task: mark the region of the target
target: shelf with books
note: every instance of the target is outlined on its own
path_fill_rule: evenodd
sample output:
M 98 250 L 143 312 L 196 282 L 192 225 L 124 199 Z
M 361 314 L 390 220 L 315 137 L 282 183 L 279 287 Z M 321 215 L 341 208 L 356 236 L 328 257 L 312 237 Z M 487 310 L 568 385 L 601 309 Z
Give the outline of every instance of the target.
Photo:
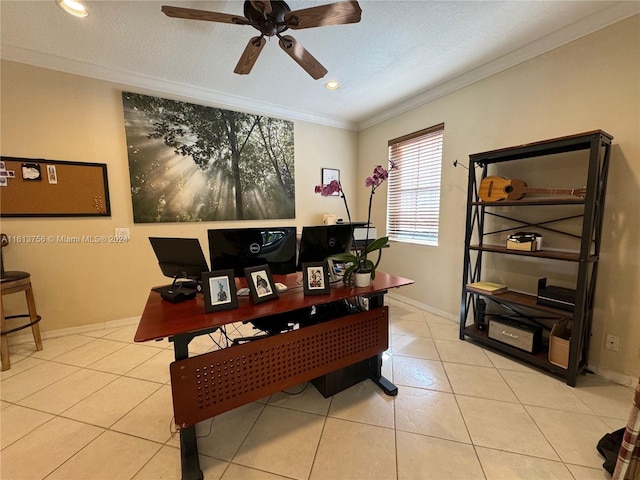
M 469 160 L 464 261 L 460 321 L 460 339 L 469 338 L 491 348 L 516 356 L 564 377 L 568 385 L 575 386 L 578 375 L 584 371 L 588 358 L 602 227 L 612 136 L 600 130 L 469 155 Z M 528 354 L 487 336 L 479 319 L 502 309 L 512 312 L 526 323 L 543 323 L 546 331 L 559 322 L 568 319 L 572 330 L 566 369 L 549 363 L 546 352 Z M 519 285 L 537 282 L 540 277 L 557 275 L 575 291 L 575 299 L 570 312 L 537 303 L 537 296 L 508 290 L 493 294 L 467 286 L 480 281 L 488 270 L 508 284 L 513 274 Z M 549 245 L 565 247 L 572 251 L 541 249 L 537 245 L 535 251 L 507 248 L 508 234 L 523 230 L 549 237 Z M 530 179 L 542 187 L 558 178 L 572 182 L 566 188 L 530 188 L 525 181 Z M 566 269 L 558 265 L 555 261 L 572 262 L 576 266 Z M 552 170 L 557 166 L 559 171 L 575 173 L 571 176 L 554 174 Z M 510 255 L 509 261 L 503 261 L 495 255 Z M 510 179 L 510 174 L 517 174 L 520 179 Z M 531 195 L 553 195 L 546 198 Z

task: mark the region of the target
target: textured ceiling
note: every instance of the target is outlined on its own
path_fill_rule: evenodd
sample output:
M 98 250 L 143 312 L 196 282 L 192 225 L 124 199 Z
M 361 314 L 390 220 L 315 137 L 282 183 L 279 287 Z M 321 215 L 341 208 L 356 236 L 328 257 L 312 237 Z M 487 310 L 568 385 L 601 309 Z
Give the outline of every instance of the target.
M 328 69 L 329 73 L 322 80 L 314 80 L 280 49 L 276 39 L 269 39 L 250 75 L 235 75 L 233 70 L 247 42 L 257 32 L 252 27 L 165 17 L 160 10 L 163 4 L 242 15 L 243 1 L 85 1 L 91 14 L 85 19 L 74 18 L 60 10 L 54 1 L 2 1 L 0 2 L 2 58 L 117 82 L 134 90 L 146 89 L 244 110 L 356 129 L 362 128 L 421 103 L 490 75 L 613 23 L 640 11 L 640 1 L 360 1 L 362 20 L 357 24 L 288 31 Z M 289 6 L 294 10 L 332 2 L 324 1 L 289 0 Z M 343 87 L 333 92 L 324 89 L 324 83 L 330 79 L 338 80 Z

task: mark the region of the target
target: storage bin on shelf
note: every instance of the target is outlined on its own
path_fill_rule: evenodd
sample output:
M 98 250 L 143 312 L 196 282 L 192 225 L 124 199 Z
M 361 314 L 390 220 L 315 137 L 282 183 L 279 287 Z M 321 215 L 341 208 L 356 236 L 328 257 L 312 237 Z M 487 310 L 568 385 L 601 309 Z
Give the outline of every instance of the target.
M 571 336 L 571 331 L 569 328 L 569 320 L 565 320 L 553 325 L 549 339 L 549 362 L 555 365 L 567 369 L 569 362 L 569 352 Z

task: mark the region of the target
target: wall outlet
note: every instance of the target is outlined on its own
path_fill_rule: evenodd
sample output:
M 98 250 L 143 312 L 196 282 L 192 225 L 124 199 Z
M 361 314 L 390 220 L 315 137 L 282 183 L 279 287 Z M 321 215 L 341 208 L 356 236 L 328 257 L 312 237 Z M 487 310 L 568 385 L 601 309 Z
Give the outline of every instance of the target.
M 616 353 L 619 349 L 619 337 L 610 334 L 606 334 L 605 348 L 609 350 L 616 351 Z
M 361 306 L 363 310 L 369 310 L 369 298 L 361 296 L 359 299 L 360 303 Z

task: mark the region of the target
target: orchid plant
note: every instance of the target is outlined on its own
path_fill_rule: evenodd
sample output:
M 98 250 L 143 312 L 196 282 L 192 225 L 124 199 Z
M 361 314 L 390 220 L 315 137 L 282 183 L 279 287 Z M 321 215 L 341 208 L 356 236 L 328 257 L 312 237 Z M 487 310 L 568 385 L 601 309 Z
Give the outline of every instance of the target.
M 353 245 L 353 253 L 343 253 L 331 256 L 331 258 L 343 262 L 348 265 L 343 274 L 343 282 L 348 285 L 353 285 L 353 273 L 371 273 L 371 278 L 375 280 L 375 271 L 381 259 L 381 250 L 388 242 L 388 237 L 381 237 L 369 243 L 368 239 L 369 228 L 367 228 L 366 236 L 364 246 L 359 248 L 356 246 L 354 238 Z M 367 227 L 370 225 L 373 196 L 375 192 L 389 176 L 389 171 L 378 164 L 374 169 L 372 175 L 365 178 L 365 186 L 370 188 L 367 222 Z M 349 222 L 351 224 L 351 217 L 346 197 L 339 180 L 332 180 L 328 185 L 319 185 L 315 187 L 315 193 L 319 193 L 323 196 L 330 196 L 338 192 L 343 200 Z M 368 255 L 378 250 L 378 257 L 375 263 L 367 257 Z M 389 170 L 396 168 L 395 164 L 391 161 Z

